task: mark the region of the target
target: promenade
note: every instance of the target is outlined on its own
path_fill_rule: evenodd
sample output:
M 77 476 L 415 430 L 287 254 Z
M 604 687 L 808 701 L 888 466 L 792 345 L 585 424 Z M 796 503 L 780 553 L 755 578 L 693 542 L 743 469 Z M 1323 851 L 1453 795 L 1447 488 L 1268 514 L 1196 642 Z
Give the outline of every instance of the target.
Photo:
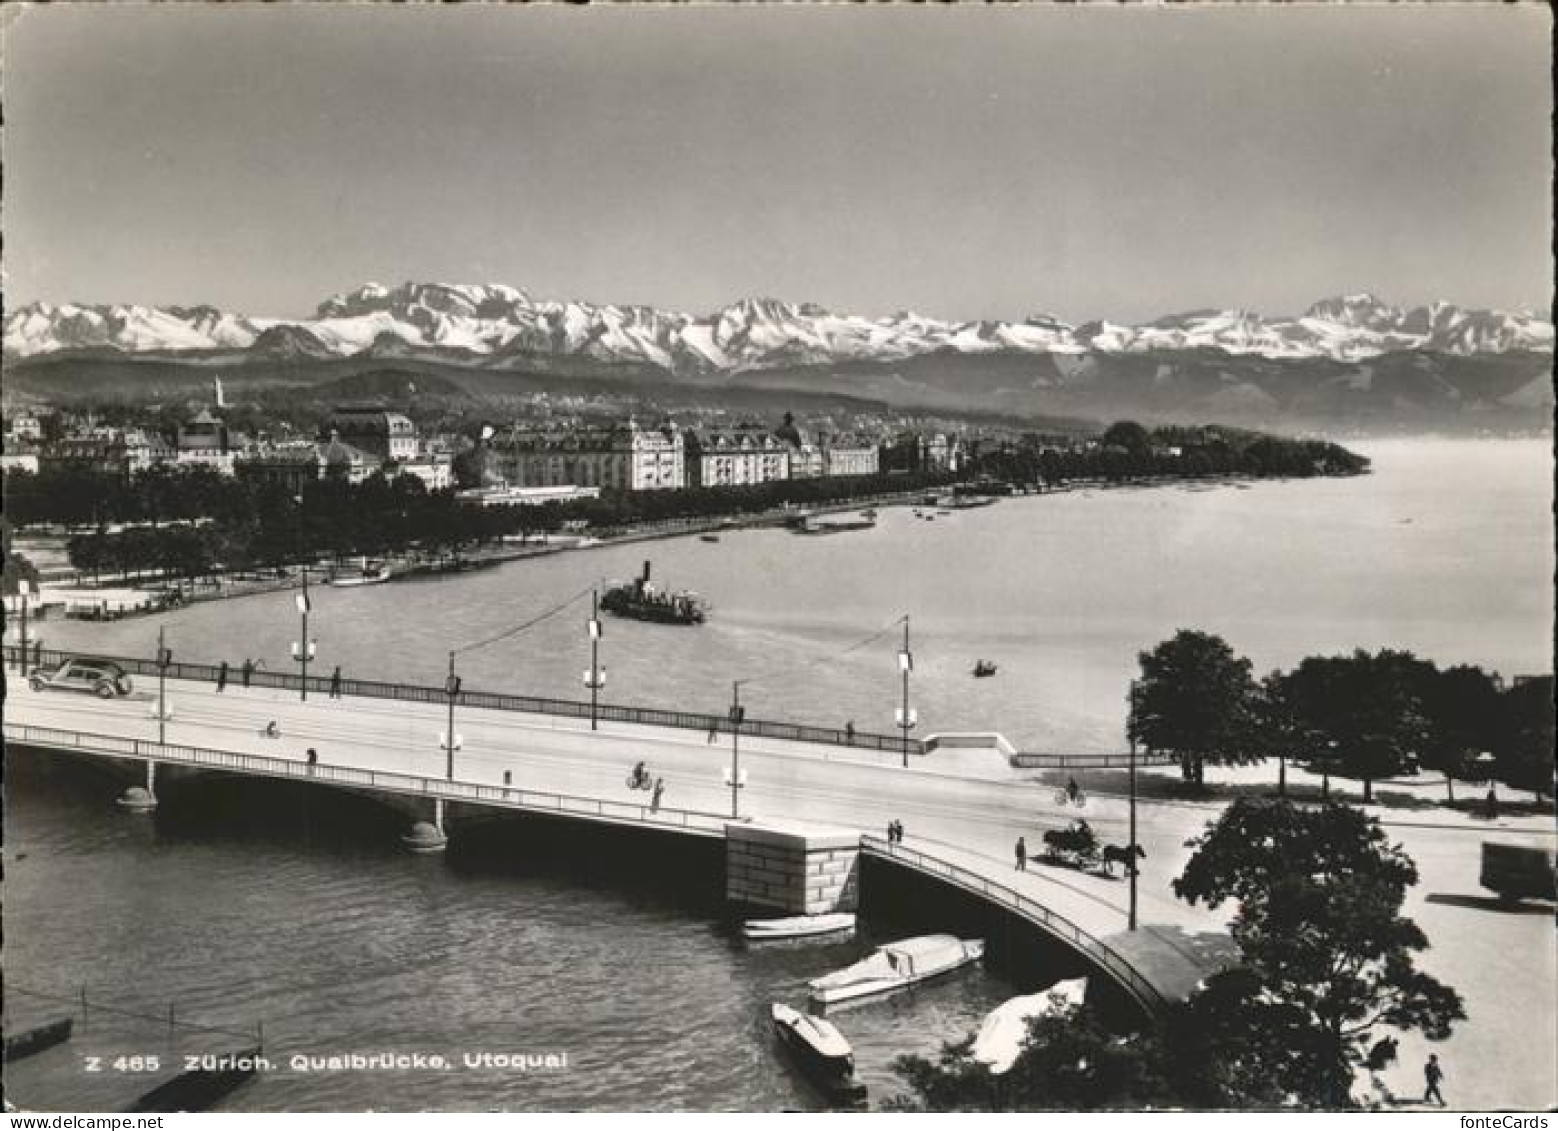
M 1034 771 L 1013 769 L 993 750 L 943 750 L 911 758 L 907 770 L 894 753 L 741 735 L 739 815 L 881 835 L 889 820 L 903 822 L 905 849 L 955 864 L 1032 899 L 1117 951 L 1176 996 L 1215 965 L 1230 908 L 1216 913 L 1175 899 L 1170 885 L 1190 853 L 1185 843 L 1216 816 L 1217 803 L 1141 802 L 1140 932 L 1127 933 L 1125 880 L 1030 863 L 1027 872 L 1014 869 L 1012 847 L 1020 835 L 1037 854 L 1043 829 L 1063 827 L 1079 811 L 1057 802 L 1055 784 Z M 1531 1032 L 1511 1003 L 1539 989 L 1550 996 L 1555 979 L 1551 916 L 1499 912 L 1476 883 L 1481 839 L 1542 840 L 1542 821 L 1515 820 L 1492 830 L 1450 813 L 1437 825 L 1412 814 L 1400 824 L 1378 810 L 1418 864 L 1422 877 L 1405 910 L 1427 931 L 1432 945 L 1421 965 L 1462 992 L 1469 1016 L 1446 1046 L 1402 1040 L 1401 1091 L 1429 1052 L 1483 1066 L 1480 1078 L 1458 1080 L 1457 1104 L 1543 1106 L 1558 1098 L 1544 1093 L 1555 1053 L 1553 1032 Z M 665 782 L 664 808 L 730 816 L 731 736 L 612 722 L 592 731 L 588 720 L 461 706 L 454 721 L 464 746 L 454 754 L 454 782 L 643 804 L 649 795 L 629 790 L 625 779 L 639 760 Z M 448 723 L 447 705 L 362 698 L 331 699 L 316 690 L 302 703 L 296 691 L 168 680 L 166 742 L 302 761 L 309 747 L 318 751 L 319 764 L 444 779 L 448 767 L 439 743 Z M 156 741 L 156 680 L 139 676 L 132 696 L 112 700 L 30 689 L 12 680 L 5 722 Z M 1123 797 L 1094 793 L 1083 813 L 1105 843 L 1126 842 L 1127 804 Z M 274 719 L 282 737 L 270 740 L 260 733 Z

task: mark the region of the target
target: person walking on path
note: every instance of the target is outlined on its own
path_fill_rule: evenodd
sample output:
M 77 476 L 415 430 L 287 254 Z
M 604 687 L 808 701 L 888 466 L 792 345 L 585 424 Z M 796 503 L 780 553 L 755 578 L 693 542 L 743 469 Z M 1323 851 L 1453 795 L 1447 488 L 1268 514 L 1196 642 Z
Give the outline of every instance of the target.
M 342 679 L 341 667 L 336 665 L 331 676 L 329 694 L 330 698 L 338 699 L 342 697 L 341 689 Z
M 251 677 L 256 669 L 256 665 L 254 661 L 246 657 L 242 665 L 241 672 L 242 686 L 247 690 L 251 684 Z
M 1424 1099 L 1425 1104 L 1432 1100 L 1442 1107 L 1446 1106 L 1439 1087 L 1444 1075 L 1436 1054 L 1430 1054 L 1424 1066 L 1424 1073 L 1426 1085 Z
M 1496 790 L 1490 787 L 1486 796 L 1485 803 L 1485 811 L 1486 819 L 1491 820 L 1496 820 L 1499 815 L 1499 811 Z
M 651 801 L 651 811 L 658 812 L 665 787 L 664 778 L 656 778 Z
M 1027 853 L 1025 839 L 1020 836 L 1016 842 L 1015 849 L 1016 865 L 1016 870 L 1021 871 L 1026 871 Z
M 225 660 L 220 663 L 216 680 L 215 690 L 219 694 L 224 693 L 229 674 L 229 665 Z
M 309 768 L 309 773 L 312 774 L 318 763 L 318 756 L 317 751 L 313 748 L 308 748 L 306 752 L 306 761 Z
M 856 732 L 853 720 L 848 720 L 845 725 L 844 730 L 846 741 L 848 745 L 854 745 Z

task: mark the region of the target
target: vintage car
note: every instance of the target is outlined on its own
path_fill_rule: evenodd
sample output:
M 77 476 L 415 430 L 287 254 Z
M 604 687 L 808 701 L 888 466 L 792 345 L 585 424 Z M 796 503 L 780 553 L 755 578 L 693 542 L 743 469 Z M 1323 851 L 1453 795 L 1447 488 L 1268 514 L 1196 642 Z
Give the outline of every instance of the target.
M 29 674 L 29 685 L 35 691 L 52 690 L 73 691 L 94 694 L 105 699 L 129 695 L 132 689 L 130 677 L 119 665 L 111 661 L 86 658 L 67 658 L 56 665 L 40 668 Z

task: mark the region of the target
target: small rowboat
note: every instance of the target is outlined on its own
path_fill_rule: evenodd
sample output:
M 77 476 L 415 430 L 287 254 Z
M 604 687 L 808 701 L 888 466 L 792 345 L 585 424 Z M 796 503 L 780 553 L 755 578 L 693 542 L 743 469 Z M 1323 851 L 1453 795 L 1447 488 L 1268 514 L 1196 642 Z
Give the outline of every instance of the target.
M 809 915 L 767 920 L 747 920 L 743 926 L 743 936 L 750 941 L 765 941 L 812 938 L 846 935 L 854 931 L 857 917 L 852 913 L 834 913 L 830 914 Z
M 852 1048 L 836 1027 L 824 1019 L 804 1014 L 786 1005 L 775 1003 L 771 1005 L 771 1016 L 776 1032 L 811 1081 L 835 1103 L 858 1103 L 866 1098 L 866 1087 L 854 1079 L 854 1061 Z

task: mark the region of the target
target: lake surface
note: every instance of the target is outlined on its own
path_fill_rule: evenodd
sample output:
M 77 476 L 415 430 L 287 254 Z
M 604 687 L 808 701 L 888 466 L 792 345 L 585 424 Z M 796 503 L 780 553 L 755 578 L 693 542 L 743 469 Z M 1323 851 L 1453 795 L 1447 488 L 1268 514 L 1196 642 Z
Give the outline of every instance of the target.
M 910 615 L 915 666 L 911 690 L 923 733 L 960 729 L 999 730 L 1025 749 L 1114 750 L 1123 747 L 1124 699 L 1139 653 L 1186 626 L 1220 633 L 1261 672 L 1316 654 L 1395 646 L 1444 663 L 1477 663 L 1507 675 L 1551 671 L 1553 604 L 1552 456 L 1545 442 L 1391 441 L 1364 445 L 1374 473 L 1351 479 L 1097 490 L 1007 500 L 996 506 L 919 520 L 907 507 L 884 510 L 874 530 L 812 538 L 770 529 L 724 533 L 717 545 L 688 537 L 566 553 L 463 576 L 355 589 L 317 588 L 310 628 L 320 641 L 316 672 L 442 684 L 449 650 L 478 643 L 579 596 L 562 614 L 459 658 L 468 687 L 578 699 L 589 653 L 585 627 L 590 587 L 633 576 L 648 557 L 658 581 L 702 593 L 715 607 L 707 625 L 684 629 L 607 618 L 602 654 L 609 701 L 722 712 L 737 678 L 751 717 L 783 718 L 890 733 L 900 694 L 895 619 Z M 107 624 L 53 621 L 42 627 L 46 645 L 150 656 L 161 625 L 179 659 L 240 662 L 247 654 L 288 670 L 298 626 L 291 593 L 197 605 L 167 616 Z M 994 678 L 974 680 L 968 672 L 979 657 L 1000 665 Z
M 652 558 L 657 579 L 702 591 L 716 607 L 703 628 L 661 627 L 608 619 L 603 654 L 612 700 L 720 711 L 736 678 L 753 715 L 889 730 L 898 692 L 896 617 L 910 614 L 916 660 L 912 691 L 925 729 L 999 729 L 1026 748 L 1118 749 L 1135 654 L 1185 626 L 1219 632 L 1263 670 L 1315 653 L 1387 646 L 1408 648 L 1442 663 L 1475 662 L 1509 675 L 1550 670 L 1553 557 L 1550 449 L 1541 443 L 1395 442 L 1366 445 L 1375 474 L 1343 480 L 1081 492 L 1021 499 L 924 521 L 907 509 L 884 511 L 876 530 L 814 538 L 759 530 L 568 553 L 466 576 L 315 593 L 321 667 L 368 677 L 440 682 L 449 650 L 496 635 Z M 227 1105 L 238 1109 L 779 1108 L 816 1105 L 766 1035 L 767 1002 L 801 1000 L 806 980 L 862 954 L 867 941 L 820 949 L 749 951 L 734 937 L 711 881 L 694 867 L 678 882 L 532 845 L 452 860 L 409 858 L 394 845 L 399 825 L 352 799 L 278 785 L 206 781 L 200 793 L 144 821 L 112 809 L 115 788 L 70 762 L 8 758 L 5 895 L 7 985 L 97 997 L 243 1029 L 261 1019 L 274 1052 L 566 1053 L 568 1069 L 272 1073 L 244 1087 Z M 160 623 L 179 659 L 284 663 L 298 624 L 289 593 L 195 606 L 167 616 L 102 625 L 47 620 L 42 634 L 48 646 L 150 655 Z M 890 1060 L 962 1035 L 1001 999 L 1032 988 L 976 972 L 841 1019 L 875 1099 L 897 1091 Z M 533 629 L 461 656 L 467 686 L 574 697 L 588 656 L 586 599 Z M 80 1076 L 74 1050 L 7 1075 L 45 1105 L 80 1108 L 82 1096 L 128 1099 Z M 99 1032 L 84 1039 L 133 1051 L 151 1039 Z M 992 680 L 966 674 L 980 656 L 1001 665 Z

